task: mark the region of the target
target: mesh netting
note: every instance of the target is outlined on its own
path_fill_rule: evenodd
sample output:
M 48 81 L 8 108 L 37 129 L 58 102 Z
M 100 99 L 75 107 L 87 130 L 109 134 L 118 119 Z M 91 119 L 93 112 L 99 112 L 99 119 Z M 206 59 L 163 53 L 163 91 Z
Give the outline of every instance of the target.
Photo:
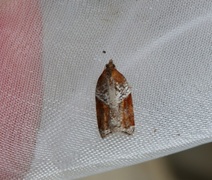
M 211 42 L 212 20 L 212 2 L 207 0 L 197 1 L 193 0 L 185 1 L 158 0 L 152 1 L 141 0 L 130 1 L 116 0 L 118 1 L 80 0 L 76 1 L 60 0 L 54 1 L 9 0 L 0 2 L 0 94 L 0 175 L 1 179 L 73 179 L 121 167 L 143 162 L 177 152 L 212 141 L 212 63 Z M 109 59 L 113 59 L 117 68 L 127 79 L 132 88 L 135 117 L 135 133 L 131 136 L 118 133 L 102 139 L 99 134 L 97 126 L 95 103 L 95 89 L 97 80 Z

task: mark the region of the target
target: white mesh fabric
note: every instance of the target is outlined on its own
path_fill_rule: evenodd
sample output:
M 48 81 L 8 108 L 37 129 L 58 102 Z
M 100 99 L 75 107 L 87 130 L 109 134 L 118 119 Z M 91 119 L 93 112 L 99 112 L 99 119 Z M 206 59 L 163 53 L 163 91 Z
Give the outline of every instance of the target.
M 212 55 L 211 51 L 212 13 L 212 2 L 205 0 L 200 1 L 190 0 L 186 1 L 156 0 L 125 1 L 121 0 L 112 1 L 86 0 L 71 1 L 65 0 L 59 0 L 55 1 L 41 0 L 43 31 L 42 57 L 44 90 L 43 97 L 41 122 L 37 133 L 35 149 L 31 166 L 24 179 L 73 179 L 142 162 L 177 152 L 212 141 Z M 124 134 L 113 134 L 105 139 L 101 139 L 97 126 L 95 103 L 95 89 L 97 80 L 109 59 L 113 59 L 118 70 L 125 76 L 132 88 L 135 116 L 135 133 L 131 137 Z
M 36 136 L 41 116 L 42 94 L 42 76 L 43 72 L 41 54 L 41 47 L 42 43 L 41 34 L 41 13 L 38 1 L 24 0 L 5 0 L 0 2 L 0 180 L 22 179 L 28 171 L 30 167 L 36 143 Z

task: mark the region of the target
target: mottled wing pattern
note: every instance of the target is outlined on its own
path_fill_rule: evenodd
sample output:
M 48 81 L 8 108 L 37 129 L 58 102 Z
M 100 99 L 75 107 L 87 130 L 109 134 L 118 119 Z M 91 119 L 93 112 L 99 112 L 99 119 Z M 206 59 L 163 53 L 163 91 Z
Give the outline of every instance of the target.
M 101 137 L 103 138 L 109 134 L 113 132 L 124 132 L 131 135 L 134 131 L 134 116 L 132 100 L 131 92 L 131 88 L 128 84 L 124 76 L 120 72 L 116 70 L 115 66 L 111 60 L 106 66 L 106 68 L 101 75 L 98 80 L 96 90 L 96 103 L 97 117 L 98 125 Z
M 107 75 L 105 69 L 99 78 L 97 82 L 96 91 L 96 104 L 97 118 L 98 126 L 100 133 L 101 137 L 104 138 L 107 134 L 111 133 L 111 131 L 109 125 L 110 114 L 109 103 L 109 96 L 108 87 L 109 89 L 107 82 Z
M 124 99 L 131 93 L 131 88 L 125 78 L 118 70 L 114 69 L 112 73 L 112 77 L 114 82 L 115 82 L 116 94 L 117 92 L 116 96 L 117 96 L 118 103 L 121 103 L 123 100 Z
M 122 112 L 122 116 L 121 127 L 122 127 L 121 131 L 126 133 L 128 134 L 132 134 L 134 131 L 135 126 L 134 121 L 134 115 L 132 99 L 132 95 L 130 94 L 120 103 L 119 108 L 120 106 L 120 112 Z
M 109 134 L 110 132 L 111 134 L 111 132 L 109 124 L 110 113 L 108 105 L 107 105 L 100 100 L 96 97 L 96 102 L 97 118 L 98 126 L 101 137 L 103 138 Z
M 105 69 L 99 78 L 97 82 L 95 97 L 96 95 L 96 99 L 97 98 L 104 103 L 109 105 L 109 93 L 108 89 L 109 89 L 107 82 L 107 76 L 105 71 Z

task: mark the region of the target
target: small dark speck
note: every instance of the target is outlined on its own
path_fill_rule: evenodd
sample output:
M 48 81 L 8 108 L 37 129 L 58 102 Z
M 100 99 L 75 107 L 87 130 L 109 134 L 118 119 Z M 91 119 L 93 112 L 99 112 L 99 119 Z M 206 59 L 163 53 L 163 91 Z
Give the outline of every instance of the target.
M 177 134 L 177 136 L 180 136 L 180 134 Z
M 104 51 L 103 49 L 103 53 L 106 53 L 105 49 Z
M 154 129 L 154 134 L 157 130 L 158 129 Z

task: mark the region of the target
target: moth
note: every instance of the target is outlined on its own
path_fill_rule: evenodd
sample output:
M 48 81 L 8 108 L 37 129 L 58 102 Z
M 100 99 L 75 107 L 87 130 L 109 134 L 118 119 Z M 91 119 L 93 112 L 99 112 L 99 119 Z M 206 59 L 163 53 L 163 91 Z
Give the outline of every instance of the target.
M 109 63 L 106 65 L 104 70 L 97 81 L 95 97 L 96 99 L 96 109 L 98 126 L 101 137 L 104 138 L 111 133 L 118 132 L 123 132 L 130 135 L 133 134 L 135 126 L 134 119 L 133 103 L 132 102 L 131 88 L 125 78 L 116 68 L 112 60 L 109 60 Z

